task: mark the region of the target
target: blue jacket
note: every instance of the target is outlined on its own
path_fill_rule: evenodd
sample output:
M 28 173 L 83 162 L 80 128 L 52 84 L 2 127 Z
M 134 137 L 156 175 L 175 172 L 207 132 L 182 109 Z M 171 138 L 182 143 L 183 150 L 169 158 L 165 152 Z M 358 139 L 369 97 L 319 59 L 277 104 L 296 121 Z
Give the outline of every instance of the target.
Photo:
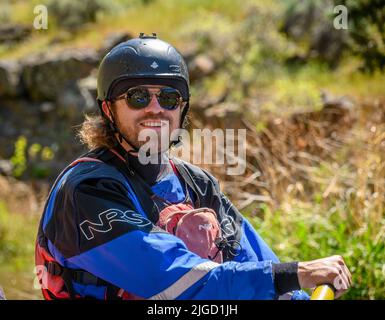
M 111 163 L 99 162 L 81 162 L 66 170 L 58 179 L 51 190 L 42 218 L 38 236 L 38 240 L 61 266 L 68 268 L 84 270 L 135 296 L 147 299 L 276 299 L 281 292 L 277 292 L 273 266 L 280 261 L 254 229 L 220 190 L 218 181 L 207 172 L 195 166 L 177 159 L 173 159 L 179 175 L 173 173 L 165 177 L 151 188 L 153 192 L 174 203 L 179 203 L 188 196 L 192 198 L 195 207 L 209 207 L 217 212 L 222 231 L 227 240 L 227 246 L 224 251 L 224 263 L 220 264 L 202 258 L 188 250 L 183 242 L 178 238 L 155 227 L 158 217 L 157 206 L 145 197 L 146 193 L 140 190 L 137 181 Z M 79 296 L 104 299 L 106 286 L 87 285 L 73 281 L 73 287 Z

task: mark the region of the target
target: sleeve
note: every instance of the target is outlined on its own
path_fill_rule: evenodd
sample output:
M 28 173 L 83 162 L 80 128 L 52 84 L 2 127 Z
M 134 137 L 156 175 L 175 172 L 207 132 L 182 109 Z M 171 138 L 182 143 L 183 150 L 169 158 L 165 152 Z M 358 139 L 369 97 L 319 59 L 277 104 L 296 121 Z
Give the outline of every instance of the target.
M 279 259 L 249 222 L 226 196 L 221 190 L 219 181 L 207 171 L 203 171 L 212 187 L 206 189 L 203 198 L 208 198 L 212 200 L 205 204 L 216 211 L 220 216 L 222 232 L 223 235 L 233 247 L 227 260 L 230 260 L 239 262 L 254 261 L 254 262 L 270 260 L 274 263 L 278 263 Z M 212 190 L 210 192 L 206 190 Z
M 273 270 L 272 271 L 274 280 L 275 290 L 279 296 L 291 291 L 300 289 L 297 272 L 298 268 L 298 262 L 280 263 L 279 259 L 266 243 L 247 219 L 241 215 L 241 214 L 226 196 L 221 192 L 221 202 L 224 209 L 228 216 L 242 216 L 241 222 L 238 224 L 240 225 L 239 246 L 237 250 L 235 250 L 233 261 L 242 262 L 240 263 L 254 261 L 254 262 L 263 261 L 272 261 Z M 301 299 L 307 300 L 308 296 L 305 292 L 295 292 L 294 297 Z
M 217 213 L 218 211 L 221 220 L 222 236 L 226 238 L 229 243 L 232 247 L 228 260 L 239 262 L 244 262 L 251 261 L 255 262 L 268 260 L 274 263 L 279 263 L 279 260 L 271 248 L 266 243 L 247 219 L 239 211 L 234 205 L 219 188 L 219 184 L 215 179 L 214 181 L 218 196 L 213 199 L 215 199 L 211 206 Z
M 119 182 L 106 179 L 84 181 L 74 189 L 73 196 L 59 196 L 56 206 L 65 218 L 51 225 L 52 255 L 65 266 L 70 268 L 83 269 L 137 296 L 147 299 L 272 299 L 276 298 L 272 268 L 272 261 L 249 261 L 239 262 L 233 261 L 220 264 L 204 259 L 189 251 L 180 239 L 157 228 L 136 209 L 134 199 L 130 199 L 127 188 Z

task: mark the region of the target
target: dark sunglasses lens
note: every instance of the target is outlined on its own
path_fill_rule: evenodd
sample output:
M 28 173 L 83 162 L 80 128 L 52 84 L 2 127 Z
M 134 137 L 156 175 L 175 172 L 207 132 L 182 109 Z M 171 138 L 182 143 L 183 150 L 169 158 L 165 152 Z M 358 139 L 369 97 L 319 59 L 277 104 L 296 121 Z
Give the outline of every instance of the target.
M 181 100 L 181 95 L 178 90 L 177 90 L 173 88 L 162 88 L 158 97 L 158 100 L 161 107 L 168 110 L 172 110 L 176 109 L 179 105 Z
M 127 101 L 129 105 L 136 109 L 139 109 L 144 108 L 149 104 L 150 100 L 150 96 L 148 90 L 144 88 L 137 87 L 133 88 L 132 88 L 127 91 Z

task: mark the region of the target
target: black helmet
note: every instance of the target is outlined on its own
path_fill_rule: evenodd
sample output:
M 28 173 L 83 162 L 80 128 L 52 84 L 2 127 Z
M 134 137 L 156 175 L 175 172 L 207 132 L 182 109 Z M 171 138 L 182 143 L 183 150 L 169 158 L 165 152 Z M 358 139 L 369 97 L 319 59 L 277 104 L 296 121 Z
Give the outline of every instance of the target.
M 182 113 L 182 124 L 189 107 L 189 78 L 187 66 L 181 54 L 171 45 L 161 40 L 157 39 L 156 34 L 148 35 L 141 33 L 139 38 L 132 39 L 121 43 L 114 47 L 102 60 L 99 67 L 97 81 L 97 97 L 98 101 L 109 100 L 123 93 L 128 86 L 134 85 L 147 84 L 170 85 L 177 88 L 180 91 L 183 98 L 187 103 Z

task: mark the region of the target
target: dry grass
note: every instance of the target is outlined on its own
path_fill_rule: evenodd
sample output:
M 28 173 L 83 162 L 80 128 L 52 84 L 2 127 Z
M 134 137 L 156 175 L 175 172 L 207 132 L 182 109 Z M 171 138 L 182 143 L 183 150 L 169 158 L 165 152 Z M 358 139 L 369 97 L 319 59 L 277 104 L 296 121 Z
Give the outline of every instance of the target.
M 213 173 L 221 182 L 223 190 L 237 206 L 252 222 L 263 237 L 283 261 L 308 260 L 335 254 L 343 255 L 353 275 L 354 282 L 353 289 L 344 297 L 350 299 L 384 299 L 385 271 L 385 100 L 373 99 L 371 103 L 357 102 L 355 106 L 345 107 L 330 102 L 320 111 L 296 113 L 288 117 L 271 115 L 258 125 L 256 121 L 241 115 L 241 121 L 248 130 L 247 143 L 247 169 L 245 175 L 231 176 L 226 174 L 227 165 L 200 165 Z M 239 119 L 226 119 L 229 123 L 239 124 Z M 216 119 L 211 119 L 209 126 L 217 127 Z M 200 121 L 193 121 L 193 125 L 200 127 Z

